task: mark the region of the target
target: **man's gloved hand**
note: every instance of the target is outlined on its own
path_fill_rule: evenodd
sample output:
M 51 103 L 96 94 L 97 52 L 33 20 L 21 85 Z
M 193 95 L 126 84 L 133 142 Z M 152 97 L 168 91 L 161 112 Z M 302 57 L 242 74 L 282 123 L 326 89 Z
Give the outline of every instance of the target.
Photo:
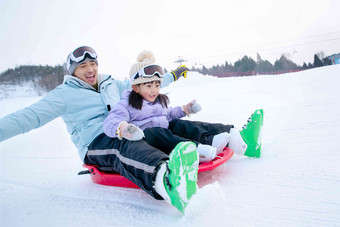
M 174 81 L 178 80 L 182 75 L 185 79 L 187 76 L 187 72 L 189 71 L 189 67 L 188 69 L 185 65 L 182 65 L 180 66 L 176 69 L 172 71 L 171 72 L 174 78 Z
M 119 125 L 117 132 L 118 137 L 121 141 L 122 138 L 124 138 L 131 141 L 136 141 L 141 140 L 144 136 L 144 134 L 142 130 L 138 127 L 132 124 L 127 123 L 126 121 L 122 121 Z
M 191 116 L 189 115 L 194 114 L 200 111 L 201 109 L 200 103 L 199 105 L 196 101 L 197 100 L 192 100 L 191 102 L 186 105 L 183 105 L 183 110 L 187 116 Z

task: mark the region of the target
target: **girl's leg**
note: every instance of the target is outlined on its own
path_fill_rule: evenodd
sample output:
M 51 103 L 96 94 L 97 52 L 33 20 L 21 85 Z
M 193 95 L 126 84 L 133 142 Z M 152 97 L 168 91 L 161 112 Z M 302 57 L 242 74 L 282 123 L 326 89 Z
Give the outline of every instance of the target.
M 137 185 L 153 197 L 157 199 L 162 199 L 155 191 L 153 187 L 153 180 L 156 167 L 162 162 L 169 159 L 168 155 L 161 151 L 151 146 L 143 140 L 137 141 L 129 141 L 125 139 L 121 140 L 114 138 L 107 137 L 105 134 L 100 134 L 89 146 L 87 155 L 85 159 L 86 164 L 98 165 L 100 167 L 110 167 Z

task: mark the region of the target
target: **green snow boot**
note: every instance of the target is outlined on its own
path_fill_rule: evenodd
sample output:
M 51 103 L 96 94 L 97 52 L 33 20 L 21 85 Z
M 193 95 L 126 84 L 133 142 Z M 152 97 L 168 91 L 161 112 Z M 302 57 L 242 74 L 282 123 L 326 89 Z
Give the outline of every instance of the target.
M 155 181 L 155 189 L 167 202 L 171 204 L 183 213 L 188 203 L 192 196 L 196 193 L 197 189 L 197 175 L 198 171 L 199 159 L 196 146 L 193 142 L 181 142 L 173 149 L 169 156 L 169 160 L 161 166 L 159 171 L 157 173 Z
M 237 154 L 244 155 L 250 157 L 254 157 L 259 158 L 261 154 L 261 131 L 263 124 L 263 109 L 258 109 L 252 114 L 248 120 L 247 124 L 240 131 L 236 129 L 231 129 L 230 133 L 230 137 L 229 147 Z

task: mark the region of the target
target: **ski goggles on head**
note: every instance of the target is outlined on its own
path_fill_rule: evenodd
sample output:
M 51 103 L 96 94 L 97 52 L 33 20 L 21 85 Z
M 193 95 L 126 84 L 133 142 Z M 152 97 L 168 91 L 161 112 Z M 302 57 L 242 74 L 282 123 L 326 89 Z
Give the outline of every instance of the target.
M 84 46 L 77 48 L 77 49 L 70 53 L 67 63 L 67 67 L 70 68 L 70 67 L 74 62 L 79 63 L 83 61 L 86 57 L 93 59 L 96 59 L 97 57 L 97 55 L 95 51 L 90 47 L 86 46 Z
M 133 79 L 135 80 L 136 79 L 140 77 L 151 77 L 156 75 L 161 78 L 165 77 L 164 76 L 164 71 L 162 67 L 154 64 L 155 65 L 149 65 L 144 67 L 138 71 L 135 75 Z

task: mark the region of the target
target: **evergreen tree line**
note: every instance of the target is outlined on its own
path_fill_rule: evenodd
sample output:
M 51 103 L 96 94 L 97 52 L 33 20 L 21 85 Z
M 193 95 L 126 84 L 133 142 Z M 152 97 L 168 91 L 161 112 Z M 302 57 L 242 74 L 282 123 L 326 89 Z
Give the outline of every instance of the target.
M 314 55 L 314 63 L 304 63 L 301 67 L 283 55 L 278 59 L 273 64 L 267 60 L 262 59 L 258 53 L 256 61 L 250 57 L 246 55 L 241 59 L 237 60 L 233 65 L 227 61 L 222 65 L 215 65 L 210 68 L 205 67 L 199 68 L 193 67 L 192 70 L 197 71 L 201 73 L 206 75 L 210 75 L 222 77 L 233 76 L 241 76 L 261 74 L 277 74 L 286 72 L 290 72 L 303 70 L 332 64 L 331 60 L 328 59 L 328 57 L 323 57 L 323 52 L 320 52 Z
M 44 91 L 48 91 L 52 90 L 56 87 L 62 83 L 64 75 L 64 70 L 62 65 L 54 66 L 55 67 L 46 65 L 47 66 L 38 65 L 40 66 L 34 65 L 23 65 L 25 66 L 20 66 L 13 69 L 9 69 L 0 74 L 0 84 L 3 85 L 7 84 L 10 85 L 16 85 L 28 83 L 33 83 L 33 86 L 38 90 Z
M 201 68 L 196 68 L 194 67 L 190 70 L 201 72 L 199 73 L 222 77 L 229 76 L 238 76 L 262 74 L 276 74 L 285 72 L 302 70 L 321 66 L 330 65 L 331 61 L 327 57 L 323 58 L 323 52 L 314 55 L 314 63 L 304 63 L 303 66 L 299 66 L 283 55 L 277 60 L 273 64 L 267 60 L 263 60 L 258 53 L 256 61 L 251 58 L 252 57 L 245 56 L 237 61 L 233 64 L 231 64 L 226 61 L 224 65 L 219 65 L 208 68 L 204 66 Z M 9 69 L 0 74 L 0 85 L 17 85 L 27 83 L 33 83 L 36 90 L 49 92 L 62 83 L 64 75 L 64 69 L 62 65 L 53 66 L 31 65 L 23 65 L 13 69 Z

